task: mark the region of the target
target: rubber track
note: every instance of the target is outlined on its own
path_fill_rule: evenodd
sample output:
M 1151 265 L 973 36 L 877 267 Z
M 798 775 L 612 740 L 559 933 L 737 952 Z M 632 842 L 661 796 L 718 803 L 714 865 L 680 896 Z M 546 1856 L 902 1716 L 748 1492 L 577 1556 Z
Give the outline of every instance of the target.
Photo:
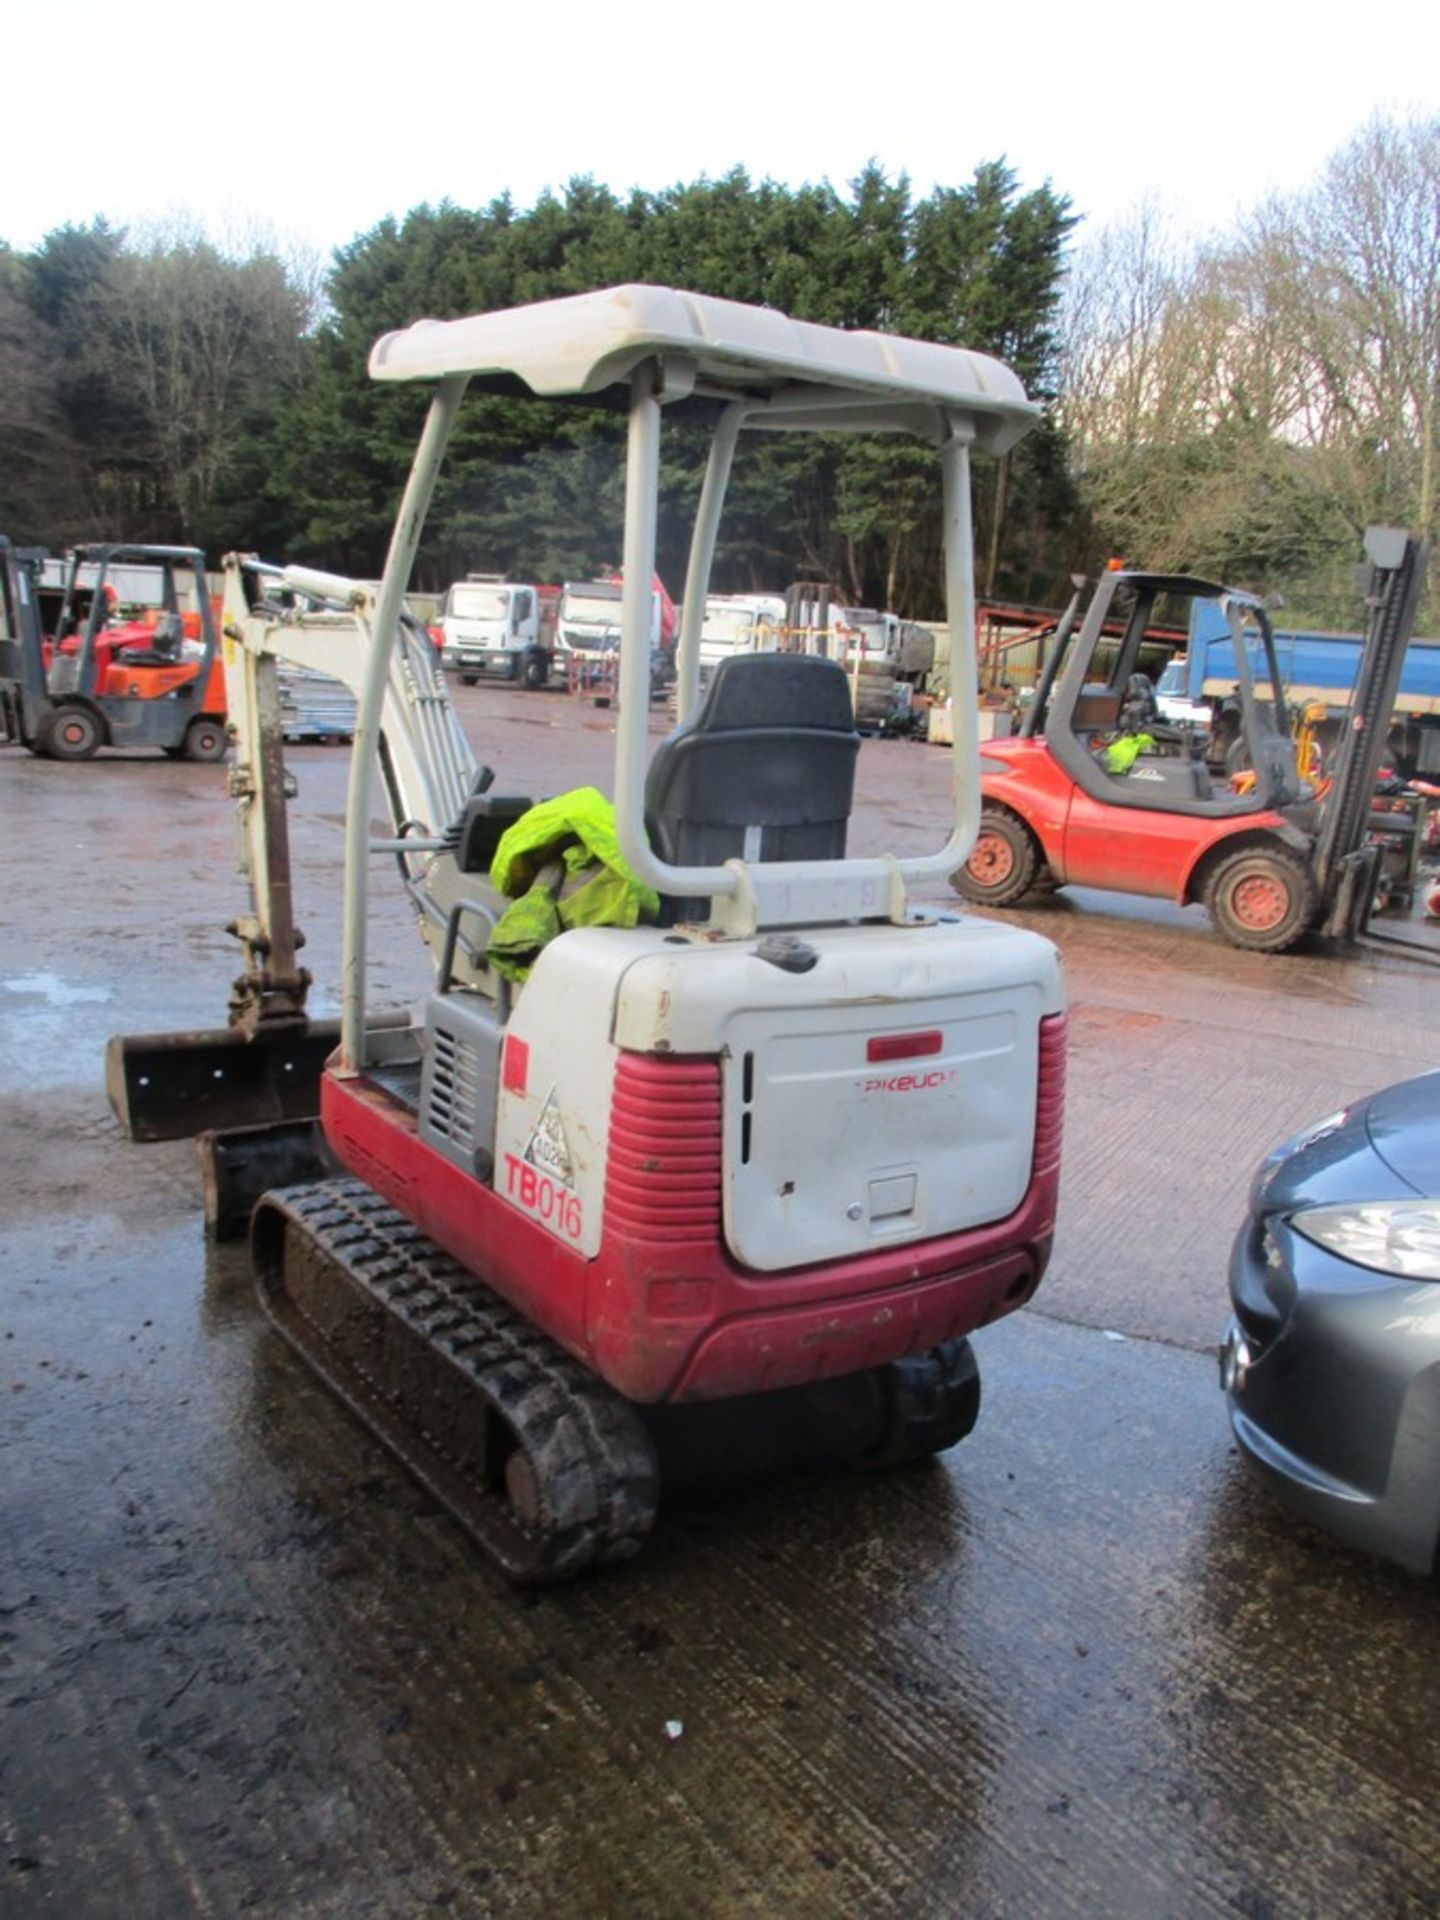
M 952 1338 L 927 1352 L 900 1360 L 875 1371 L 886 1408 L 885 1426 L 878 1444 L 853 1459 L 851 1465 L 863 1471 L 884 1470 L 925 1460 L 956 1445 L 973 1431 L 980 1411 L 981 1391 L 979 1368 L 969 1339 Z
M 268 1193 L 256 1209 L 251 1232 L 252 1261 L 261 1302 L 270 1318 L 320 1376 L 448 1509 L 510 1580 L 527 1585 L 549 1583 L 636 1554 L 653 1524 L 659 1479 L 653 1447 L 634 1408 L 463 1268 L 360 1180 L 343 1176 Z M 507 1498 L 497 1453 L 509 1452 L 513 1439 L 532 1467 L 540 1497 L 532 1525 L 522 1521 Z

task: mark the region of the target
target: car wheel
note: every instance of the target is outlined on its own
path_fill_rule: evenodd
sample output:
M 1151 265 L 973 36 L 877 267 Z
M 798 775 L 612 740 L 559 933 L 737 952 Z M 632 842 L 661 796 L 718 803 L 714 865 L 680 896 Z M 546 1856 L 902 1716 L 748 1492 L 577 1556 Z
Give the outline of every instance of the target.
M 543 688 L 547 683 L 549 675 L 549 660 L 544 654 L 532 653 L 525 658 L 523 678 L 525 687 L 535 690 Z
M 1314 882 L 1308 870 L 1298 859 L 1283 850 L 1251 846 L 1220 862 L 1206 885 L 1205 902 L 1218 931 L 1231 945 L 1252 951 L 1281 952 L 1294 945 L 1311 924 L 1316 904 Z
M 198 763 L 216 763 L 223 760 L 228 746 L 228 737 L 224 724 L 220 721 L 201 717 L 191 722 L 185 733 L 182 749 L 184 758 Z
M 461 673 L 459 676 L 462 685 L 469 686 L 473 686 L 477 684 L 479 676 L 473 673 Z
M 1029 829 L 1014 815 L 999 809 L 983 809 L 978 835 L 966 865 L 951 875 L 951 885 L 961 896 L 975 904 L 1001 907 L 1010 905 L 1022 898 L 1035 884 L 1041 865 L 1040 849 Z
M 72 705 L 61 705 L 56 708 L 44 723 L 39 738 L 40 750 L 53 759 L 65 761 L 81 761 L 92 757 L 104 742 L 104 728 L 98 716 L 87 707 Z

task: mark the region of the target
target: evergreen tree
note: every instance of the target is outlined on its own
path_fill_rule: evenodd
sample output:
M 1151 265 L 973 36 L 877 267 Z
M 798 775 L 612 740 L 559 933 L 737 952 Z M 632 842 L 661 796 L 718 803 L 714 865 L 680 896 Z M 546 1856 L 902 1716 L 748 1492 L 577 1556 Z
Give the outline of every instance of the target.
M 826 183 L 792 189 L 733 170 L 721 177 L 623 196 L 585 176 L 521 212 L 506 195 L 477 210 L 446 203 L 383 221 L 333 256 L 322 323 L 309 328 L 306 300 L 269 255 L 229 262 L 192 234 L 136 245 L 104 222 L 60 231 L 0 275 L 0 355 L 7 351 L 5 294 L 12 285 L 34 321 L 34 393 L 24 421 L 0 417 L 5 442 L 46 434 L 58 468 L 84 477 L 75 509 L 44 532 L 198 538 L 368 575 L 377 573 L 429 393 L 369 380 L 367 358 L 377 337 L 423 316 L 449 318 L 641 280 L 768 306 L 828 325 L 904 332 L 1002 355 L 1042 398 L 1054 384 L 1054 314 L 1070 213 L 1049 187 L 1025 195 L 1003 162 L 980 167 L 969 184 L 916 199 L 872 161 L 843 193 Z M 718 588 L 784 587 L 794 577 L 827 577 L 851 600 L 923 615 L 940 611 L 938 460 L 931 448 L 878 436 L 742 440 L 714 573 Z M 620 558 L 624 424 L 618 413 L 476 394 L 467 399 L 427 527 L 417 584 L 438 587 L 467 570 L 494 570 L 552 579 L 588 575 Z M 1053 432 L 982 487 L 981 541 L 997 588 L 1037 593 L 1069 497 Z M 666 428 L 659 538 L 661 573 L 679 591 L 708 440 L 683 424 Z

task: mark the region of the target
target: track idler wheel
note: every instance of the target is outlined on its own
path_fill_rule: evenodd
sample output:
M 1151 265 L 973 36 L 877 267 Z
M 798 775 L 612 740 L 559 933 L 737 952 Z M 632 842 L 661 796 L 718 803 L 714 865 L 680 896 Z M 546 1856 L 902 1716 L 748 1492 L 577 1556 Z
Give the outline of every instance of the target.
M 977 1421 L 982 1400 L 979 1367 L 968 1339 L 951 1339 L 926 1352 L 874 1370 L 872 1376 L 883 1409 L 881 1434 L 866 1450 L 853 1456 L 848 1464 L 859 1470 L 878 1471 L 922 1460 L 949 1449 L 970 1434 Z

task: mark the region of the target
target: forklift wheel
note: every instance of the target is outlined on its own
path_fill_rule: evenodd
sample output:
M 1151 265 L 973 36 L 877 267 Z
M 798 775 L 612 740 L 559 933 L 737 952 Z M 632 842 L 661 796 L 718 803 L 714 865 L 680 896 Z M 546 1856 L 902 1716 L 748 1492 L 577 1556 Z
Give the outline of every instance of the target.
M 204 718 L 199 718 L 191 722 L 185 733 L 182 751 L 185 758 L 195 762 L 214 763 L 223 760 L 228 746 L 228 739 L 225 727 L 221 722 Z
M 978 835 L 967 864 L 951 875 L 951 885 L 962 897 L 976 904 L 1001 907 L 1017 902 L 1036 882 L 1040 861 L 1039 849 L 1028 828 L 1012 813 L 987 807 L 982 813 Z
M 44 724 L 39 742 L 40 750 L 53 759 L 64 761 L 81 761 L 91 758 L 103 743 L 104 731 L 98 716 L 85 706 L 61 705 L 55 709 Z
M 1315 914 L 1315 887 L 1310 873 L 1300 861 L 1280 849 L 1249 846 L 1218 864 L 1205 889 L 1205 902 L 1219 932 L 1230 944 L 1243 949 L 1262 952 L 1281 952 L 1294 945 L 1309 927 Z

